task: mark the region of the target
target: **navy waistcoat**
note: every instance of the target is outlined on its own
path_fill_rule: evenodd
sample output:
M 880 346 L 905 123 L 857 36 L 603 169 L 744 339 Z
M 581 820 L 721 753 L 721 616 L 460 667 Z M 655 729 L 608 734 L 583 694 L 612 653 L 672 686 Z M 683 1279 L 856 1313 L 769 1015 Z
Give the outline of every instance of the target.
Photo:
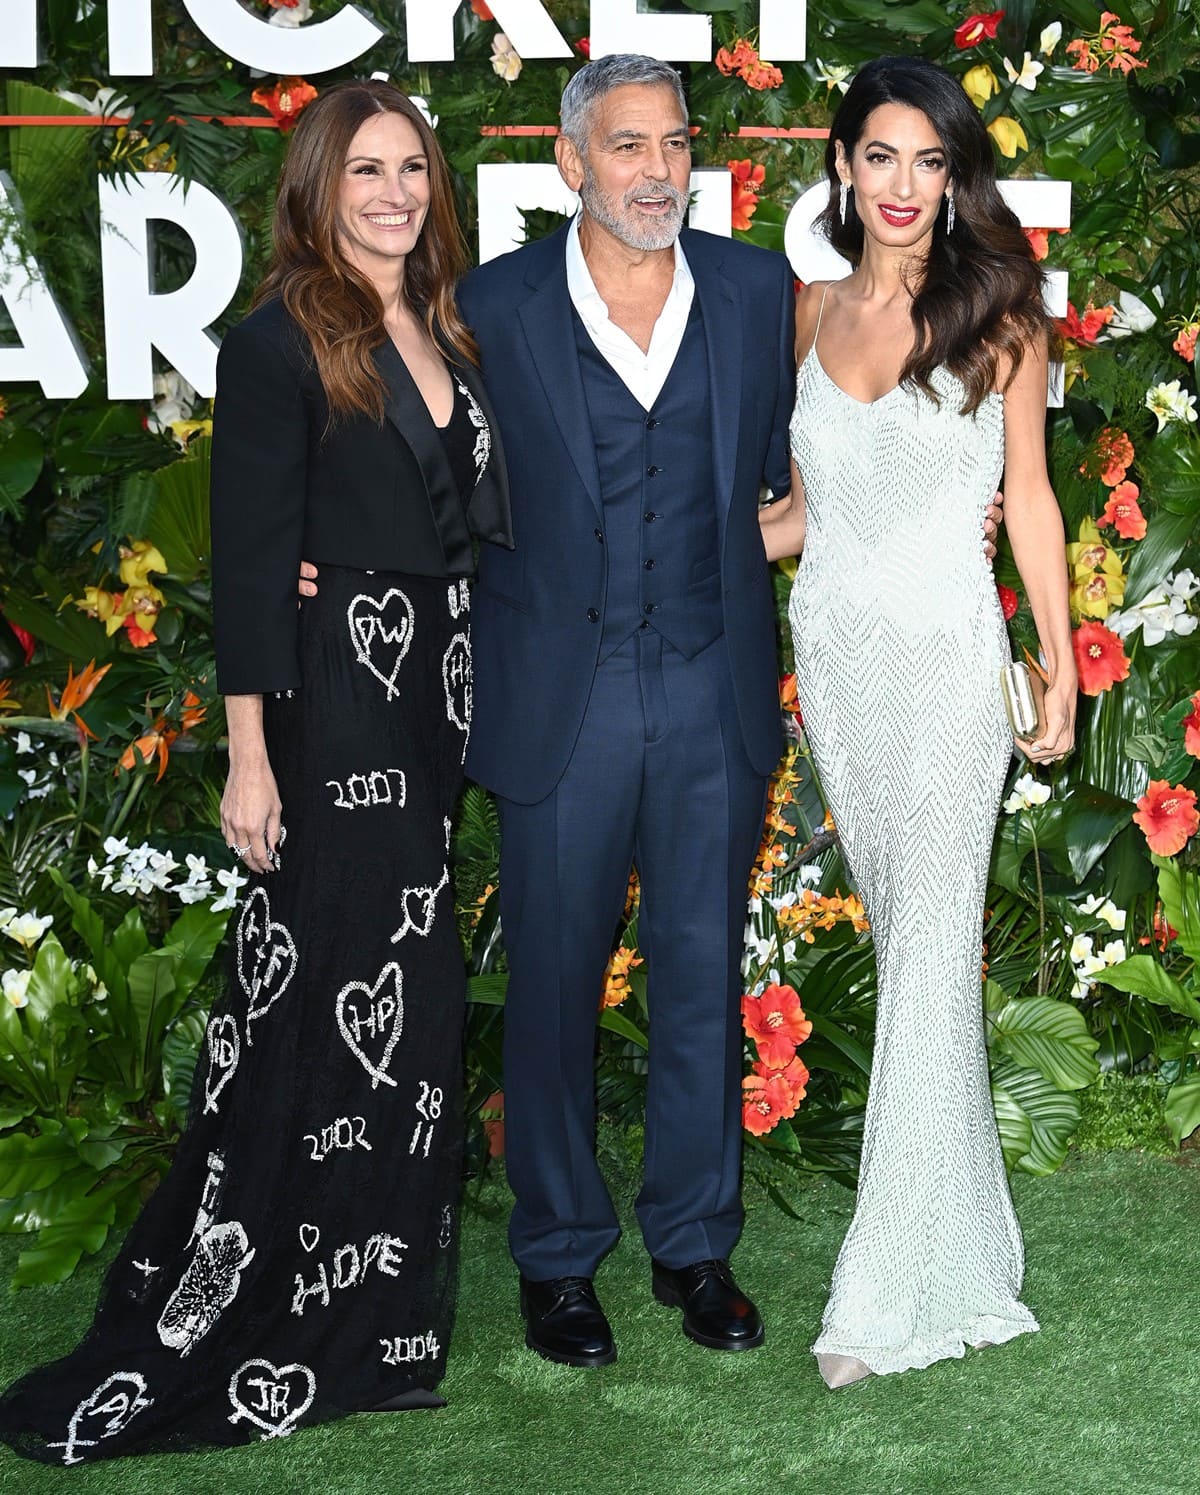
M 644 409 L 594 345 L 577 313 L 573 321 L 598 468 L 608 565 L 600 661 L 605 659 L 639 628 L 654 628 L 688 659 L 719 637 L 723 630 L 718 521 L 713 479 L 710 383 L 699 300 L 695 299 L 674 365 L 650 411 Z

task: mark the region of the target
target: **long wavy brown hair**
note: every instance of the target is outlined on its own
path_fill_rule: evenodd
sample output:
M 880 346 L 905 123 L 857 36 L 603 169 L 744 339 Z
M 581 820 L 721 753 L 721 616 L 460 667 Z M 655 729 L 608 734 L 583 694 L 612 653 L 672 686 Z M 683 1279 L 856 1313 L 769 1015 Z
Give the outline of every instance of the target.
M 348 262 L 340 247 L 336 215 L 339 188 L 351 142 L 362 125 L 378 113 L 399 113 L 416 128 L 429 163 L 430 205 L 418 241 L 405 260 L 404 292 L 441 351 L 453 362 L 479 362 L 475 342 L 457 312 L 454 287 L 470 261 L 456 214 L 450 174 L 432 128 L 409 98 L 386 81 L 349 81 L 328 89 L 304 111 L 295 130 L 279 180 L 273 223 L 273 257 L 254 299 L 255 306 L 277 295 L 308 337 L 334 419 L 362 412 L 381 422 L 384 415 L 384 383 L 371 354 L 386 338 L 383 303 L 370 280 Z
M 954 76 L 924 59 L 894 56 L 875 59 L 858 72 L 835 115 L 825 157 L 831 201 L 816 221 L 835 249 L 857 267 L 863 255 L 864 229 L 856 210 L 847 212 L 845 224 L 840 221 L 836 142 L 841 141 L 847 160 L 851 159 L 871 113 L 882 104 L 895 103 L 917 109 L 927 116 L 947 153 L 956 211 L 953 232 L 946 230 L 946 206 L 942 206 L 927 256 L 911 283 L 914 343 L 899 380 L 938 398 L 930 377 L 942 364 L 963 383 L 966 395 L 962 413 L 972 413 L 995 387 L 1002 362 L 1007 364 L 1006 386 L 1015 374 L 1028 347 L 1042 345 L 1053 351 L 1059 340 L 1041 302 L 1044 279 L 1018 221 L 998 190 L 991 141 L 978 113 Z

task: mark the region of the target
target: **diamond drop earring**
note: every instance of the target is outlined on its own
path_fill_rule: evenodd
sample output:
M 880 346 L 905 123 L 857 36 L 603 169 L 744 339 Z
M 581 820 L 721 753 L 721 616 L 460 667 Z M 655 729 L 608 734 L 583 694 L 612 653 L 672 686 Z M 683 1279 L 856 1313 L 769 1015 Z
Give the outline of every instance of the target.
M 954 198 L 953 194 L 946 193 L 947 207 L 947 216 L 946 229 L 947 233 L 953 232 L 955 221 L 955 211 Z
M 839 204 L 839 213 L 840 221 L 843 225 L 846 223 L 850 186 L 843 180 L 840 185 Z

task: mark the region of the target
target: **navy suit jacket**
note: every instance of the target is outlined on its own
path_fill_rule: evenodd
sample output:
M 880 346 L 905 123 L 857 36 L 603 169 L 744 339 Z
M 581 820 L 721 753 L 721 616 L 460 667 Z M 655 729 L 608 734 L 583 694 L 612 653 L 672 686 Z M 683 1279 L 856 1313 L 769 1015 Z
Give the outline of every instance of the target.
M 591 427 L 575 340 L 566 274 L 564 229 L 471 271 L 460 288 L 460 306 L 480 345 L 483 373 L 502 435 L 508 468 L 515 549 L 482 546 L 472 608 L 474 706 L 466 772 L 482 785 L 515 802 L 534 804 L 554 789 L 572 754 L 591 689 L 601 642 L 607 579 L 607 548 L 595 536 L 604 519 Z M 794 279 L 784 256 L 687 228 L 680 234 L 702 313 L 714 417 L 711 454 L 717 498 L 725 630 L 744 745 L 753 768 L 766 776 L 775 768 L 781 749 L 773 596 L 756 514 L 763 481 L 779 496 L 789 488 L 787 426 L 794 398 Z

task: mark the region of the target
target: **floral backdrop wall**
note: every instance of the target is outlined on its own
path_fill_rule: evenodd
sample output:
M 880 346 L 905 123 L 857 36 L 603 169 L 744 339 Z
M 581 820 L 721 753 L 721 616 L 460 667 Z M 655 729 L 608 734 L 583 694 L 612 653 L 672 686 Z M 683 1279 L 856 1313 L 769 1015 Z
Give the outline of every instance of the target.
M 155 6 L 156 78 L 108 80 L 104 5 L 45 0 L 44 63 L 6 81 L 7 117 L 103 115 L 101 126 L 0 126 L 0 164 L 20 193 L 14 240 L 36 258 L 87 350 L 94 380 L 78 399 L 51 403 L 28 383 L 0 391 L 0 1232 L 25 1233 L 17 1284 L 60 1280 L 128 1219 L 170 1160 L 221 969 L 220 942 L 242 880 L 215 831 L 225 758 L 209 628 L 207 495 L 210 407 L 169 367 L 158 369 L 153 403 L 111 402 L 105 391 L 96 176 L 170 171 L 214 188 L 239 216 L 247 255 L 241 288 L 216 333 L 242 315 L 265 260 L 273 183 L 295 118 L 338 73 L 311 79 L 255 76 L 202 38 L 177 0 Z M 1060 1166 L 1080 1117 L 1080 1094 L 1112 1071 L 1147 1076 L 1177 1145 L 1200 1125 L 1200 637 L 1200 457 L 1194 358 L 1200 322 L 1200 21 L 1195 0 L 1123 0 L 1119 16 L 1088 0 L 1025 0 L 971 15 L 925 0 L 809 0 L 807 62 L 761 56 L 755 6 L 732 0 L 663 0 L 660 10 L 708 12 L 715 28 L 713 62 L 683 65 L 700 164 L 729 168 L 731 232 L 781 250 L 788 208 L 821 175 L 822 131 L 856 67 L 879 52 L 921 53 L 949 67 L 983 115 L 1002 176 L 1071 181 L 1072 228 L 1026 230 L 1039 260 L 1068 274 L 1063 406 L 1047 418 L 1052 473 L 1066 519 L 1075 644 L 1083 695 L 1078 750 L 1065 764 L 1035 775 L 1015 761 L 997 832 L 980 975 L 1003 1146 L 1010 1167 L 1040 1174 Z M 875 974 L 865 914 L 842 865 L 808 752 L 787 656 L 780 654 L 780 704 L 788 736 L 749 893 L 745 983 L 747 1165 L 773 1190 L 783 1168 L 821 1169 L 853 1182 L 871 1054 Z M 562 83 L 588 54 L 586 5 L 570 0 L 545 5 L 575 50 L 571 62 L 524 61 L 481 0 L 459 6 L 455 64 L 409 64 L 394 0 L 360 0 L 387 35 L 342 75 L 384 73 L 425 102 L 451 163 L 467 238 L 475 236 L 474 171 L 480 162 L 552 160 L 545 135 L 497 136 L 492 126 L 553 125 Z M 456 848 L 461 925 L 473 996 L 468 1047 L 473 1168 L 504 1148 L 499 1048 L 506 966 L 497 915 L 497 821 L 487 795 L 469 787 L 459 813 Z M 601 1106 L 616 1133 L 636 1142 L 646 1062 L 645 961 L 637 946 L 637 869 L 598 1002 Z M 995 574 L 1018 657 L 1036 641 L 1012 560 L 1002 548 Z M 164 225 L 154 242 L 156 288 L 181 285 L 193 265 L 187 236 Z M 341 8 L 336 0 L 241 0 L 275 26 L 301 26 Z M 545 232 L 551 215 L 528 213 L 527 234 Z M 258 116 L 269 129 L 220 122 Z

